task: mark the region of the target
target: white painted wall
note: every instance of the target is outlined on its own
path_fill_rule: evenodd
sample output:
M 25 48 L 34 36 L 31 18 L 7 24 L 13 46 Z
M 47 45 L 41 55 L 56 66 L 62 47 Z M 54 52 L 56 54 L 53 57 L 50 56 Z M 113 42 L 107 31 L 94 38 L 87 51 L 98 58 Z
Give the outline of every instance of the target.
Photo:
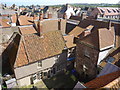
M 11 26 L 16 26 L 16 23 L 11 23 Z
M 101 62 L 108 54 L 111 49 L 109 49 L 104 51 L 103 51 L 99 53 L 99 56 L 97 64 L 98 66 L 100 64 L 100 60 Z
M 22 78 L 29 75 L 33 74 L 37 72 L 45 69 L 48 68 L 52 67 L 55 63 L 55 59 L 56 58 L 52 57 L 44 60 L 42 60 L 42 67 L 40 68 L 38 68 L 38 62 L 33 63 L 28 65 L 17 68 L 14 70 L 16 78 L 17 79 Z
M 30 77 L 31 76 L 27 76 L 27 77 L 17 80 L 18 85 L 21 86 L 26 86 L 31 84 Z
M 67 19 L 69 19 L 71 15 L 71 12 L 74 16 L 75 14 L 75 13 L 72 7 L 68 7 L 67 11 L 65 12 L 67 16 Z

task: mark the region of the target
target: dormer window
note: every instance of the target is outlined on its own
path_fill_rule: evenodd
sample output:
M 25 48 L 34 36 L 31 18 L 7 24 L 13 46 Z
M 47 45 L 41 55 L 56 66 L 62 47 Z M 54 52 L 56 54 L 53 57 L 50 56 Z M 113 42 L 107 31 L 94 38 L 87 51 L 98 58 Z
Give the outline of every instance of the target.
M 107 9 L 108 13 L 111 13 L 111 11 Z
M 116 10 L 119 14 L 119 10 L 117 9 Z
M 115 14 L 117 12 L 113 9 L 112 9 Z
M 105 11 L 101 9 L 100 9 L 102 13 L 105 13 Z

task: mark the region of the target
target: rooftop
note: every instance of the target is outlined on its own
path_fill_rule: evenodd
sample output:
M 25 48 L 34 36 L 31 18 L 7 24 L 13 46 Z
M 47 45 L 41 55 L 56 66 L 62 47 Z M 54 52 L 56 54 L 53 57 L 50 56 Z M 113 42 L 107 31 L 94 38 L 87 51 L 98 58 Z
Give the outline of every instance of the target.
M 62 35 L 60 31 L 50 31 L 52 32 L 45 33 L 41 36 L 39 36 L 35 34 L 31 34 L 23 35 L 20 41 L 19 50 L 18 48 L 17 56 L 14 66 L 15 67 L 17 67 L 25 65 L 29 63 L 30 63 L 40 60 L 56 55 L 62 53 L 62 50 L 64 50 L 65 45 Z
M 120 70 L 103 76 L 101 76 L 97 78 L 96 78 L 93 80 L 85 84 L 84 85 L 88 88 L 100 88 L 106 85 L 114 80 L 120 76 Z
M 30 34 L 37 33 L 37 32 L 34 28 L 33 26 L 20 26 L 19 28 L 20 32 L 22 35 L 26 34 Z

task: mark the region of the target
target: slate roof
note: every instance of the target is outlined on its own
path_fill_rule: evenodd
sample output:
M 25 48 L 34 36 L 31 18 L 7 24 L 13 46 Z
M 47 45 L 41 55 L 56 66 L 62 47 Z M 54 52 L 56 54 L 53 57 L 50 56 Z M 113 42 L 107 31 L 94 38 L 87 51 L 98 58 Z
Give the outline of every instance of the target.
M 17 57 L 15 62 L 14 67 L 17 67 L 25 65 L 29 63 L 32 63 L 37 61 L 40 60 L 56 55 L 62 53 L 63 48 L 64 50 L 65 44 L 64 40 L 60 31 L 51 31 L 47 33 L 45 33 L 41 36 L 39 36 L 35 34 L 31 34 L 23 35 L 20 42 L 19 48 L 17 53 Z
M 111 73 L 116 71 L 120 70 L 120 68 L 113 64 L 109 63 L 106 64 L 106 65 L 102 70 L 97 76 L 98 77 Z
M 75 89 L 79 89 L 86 88 L 83 84 L 78 81 L 73 90 Z
M 20 32 L 22 35 L 26 34 L 30 34 L 37 33 L 37 32 L 34 28 L 33 26 L 21 26 L 23 27 L 19 27 Z
M 97 77 L 99 78 L 96 78 L 93 80 L 83 85 L 86 87 L 89 88 L 100 88 L 108 84 L 120 76 L 120 70 L 103 76 Z
M 68 8 L 66 5 L 63 5 L 61 10 L 58 12 L 62 13 L 65 13 Z

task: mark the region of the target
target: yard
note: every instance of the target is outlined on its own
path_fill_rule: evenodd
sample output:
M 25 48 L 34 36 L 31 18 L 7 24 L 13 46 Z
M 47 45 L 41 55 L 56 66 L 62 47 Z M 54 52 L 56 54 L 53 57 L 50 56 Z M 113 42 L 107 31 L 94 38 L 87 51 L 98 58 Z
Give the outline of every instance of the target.
M 68 89 L 72 88 L 70 89 L 74 88 L 74 87 L 76 84 L 78 80 L 75 76 L 70 73 L 70 71 L 65 71 L 67 72 L 64 71 L 62 72 L 61 72 L 49 79 L 45 79 L 41 81 L 40 81 L 33 85 L 33 84 L 28 86 L 18 87 L 22 89 L 23 87 L 23 89 L 26 88 L 32 88 L 34 85 L 34 88 L 44 88 L 49 89 L 64 88 L 70 88 Z
M 44 84 L 46 85 L 48 89 L 50 89 L 55 88 L 53 89 L 58 88 L 72 88 L 70 89 L 74 88 L 74 87 L 76 84 L 78 80 L 77 80 L 75 76 L 70 73 L 70 71 L 64 72 L 66 71 L 59 73 L 51 78 L 49 79 L 47 79 L 43 80 Z

